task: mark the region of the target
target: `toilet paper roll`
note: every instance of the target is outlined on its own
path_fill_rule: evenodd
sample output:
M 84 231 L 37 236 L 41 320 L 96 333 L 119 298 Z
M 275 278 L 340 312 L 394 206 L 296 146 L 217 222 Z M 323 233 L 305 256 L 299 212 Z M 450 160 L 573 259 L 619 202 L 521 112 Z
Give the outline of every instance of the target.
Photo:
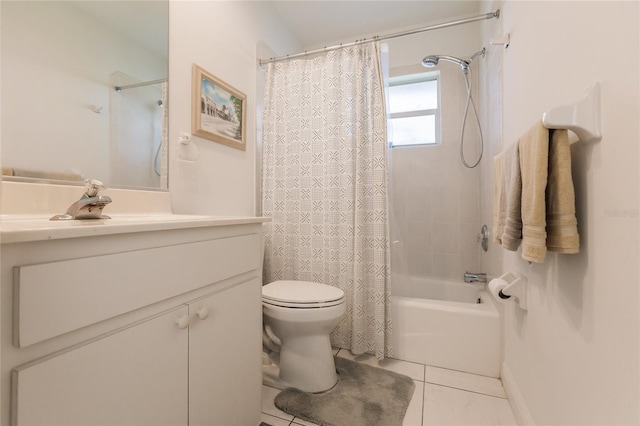
M 500 278 L 497 278 L 490 281 L 488 287 L 490 292 L 496 300 L 500 303 L 505 303 L 511 296 L 504 295 L 501 291 L 509 285 L 505 280 Z

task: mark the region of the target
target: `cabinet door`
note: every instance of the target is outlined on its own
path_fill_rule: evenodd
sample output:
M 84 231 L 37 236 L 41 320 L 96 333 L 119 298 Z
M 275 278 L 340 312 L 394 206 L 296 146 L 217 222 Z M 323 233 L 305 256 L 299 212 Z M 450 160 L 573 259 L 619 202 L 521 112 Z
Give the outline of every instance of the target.
M 19 425 L 183 425 L 187 423 L 188 351 L 188 330 L 177 325 L 176 320 L 188 318 L 188 308 L 185 306 L 56 356 L 33 362 L 13 370 L 12 424 Z
M 260 280 L 256 278 L 188 305 L 191 317 L 189 351 L 189 422 L 191 426 L 216 425 L 255 425 L 260 422 L 261 386 L 261 325 L 262 313 Z

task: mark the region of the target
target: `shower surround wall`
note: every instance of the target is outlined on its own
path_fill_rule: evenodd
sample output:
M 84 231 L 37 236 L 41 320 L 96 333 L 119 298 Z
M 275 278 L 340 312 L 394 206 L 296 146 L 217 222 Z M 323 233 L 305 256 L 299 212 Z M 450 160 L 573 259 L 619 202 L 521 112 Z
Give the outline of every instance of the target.
M 441 143 L 433 146 L 399 147 L 391 149 L 390 194 L 393 294 L 411 294 L 408 276 L 439 278 L 461 281 L 465 271 L 478 271 L 480 266 L 480 246 L 477 241 L 481 225 L 479 218 L 479 168 L 467 169 L 460 161 L 460 133 L 467 93 L 463 73 L 458 65 L 442 61 L 437 69 L 440 73 Z M 481 48 L 478 44 L 479 27 L 473 24 L 444 30 L 439 34 L 427 33 L 389 42 L 390 76 L 432 71 L 419 65 L 423 57 L 430 54 L 448 54 L 466 58 Z M 474 163 L 478 154 L 479 136 L 473 113 L 470 109 L 465 130 L 465 157 L 468 163 Z M 480 114 L 482 106 L 478 98 L 479 76 L 484 59 L 479 57 L 472 63 L 471 80 L 473 97 Z
M 465 270 L 477 270 L 479 266 L 479 246 L 475 238 L 480 229 L 479 218 L 479 169 L 466 169 L 459 159 L 459 134 L 466 97 L 466 90 L 461 70 L 456 64 L 444 64 L 440 65 L 441 103 L 441 144 L 433 146 L 401 147 L 393 148 L 391 154 L 391 210 L 396 219 L 390 228 L 397 231 L 392 237 L 395 249 L 405 256 L 406 266 L 397 259 L 400 271 L 405 270 L 409 275 L 460 280 Z M 473 126 L 467 126 L 465 146 L 476 148 L 478 142 L 477 131 Z M 469 149 L 466 158 L 477 158 L 477 149 Z

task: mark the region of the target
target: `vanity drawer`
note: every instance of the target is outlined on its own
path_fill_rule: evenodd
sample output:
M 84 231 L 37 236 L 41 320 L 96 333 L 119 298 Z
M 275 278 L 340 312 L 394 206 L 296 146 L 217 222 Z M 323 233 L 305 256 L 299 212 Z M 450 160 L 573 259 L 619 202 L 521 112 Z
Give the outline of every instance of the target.
M 261 239 L 259 233 L 241 236 L 176 245 L 48 263 L 19 266 L 14 267 L 13 339 L 15 347 L 23 347 L 147 306 L 246 272 L 260 268 Z

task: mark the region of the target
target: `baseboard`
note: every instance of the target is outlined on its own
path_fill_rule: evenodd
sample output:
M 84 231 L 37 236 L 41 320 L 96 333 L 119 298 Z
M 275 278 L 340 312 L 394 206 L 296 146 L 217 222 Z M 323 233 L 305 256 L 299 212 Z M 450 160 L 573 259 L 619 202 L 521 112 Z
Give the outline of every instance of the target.
M 535 426 L 535 423 L 513 376 L 506 362 L 502 362 L 501 377 L 503 385 L 517 422 L 519 426 Z

